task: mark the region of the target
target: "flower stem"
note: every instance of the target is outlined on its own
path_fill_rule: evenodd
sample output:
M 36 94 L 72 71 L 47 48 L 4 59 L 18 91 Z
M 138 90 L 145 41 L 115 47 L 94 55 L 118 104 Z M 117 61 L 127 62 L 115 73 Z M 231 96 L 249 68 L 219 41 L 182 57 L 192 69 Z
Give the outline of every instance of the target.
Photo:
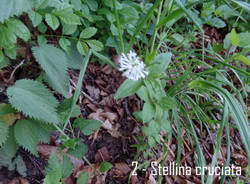
M 154 49 L 155 42 L 158 29 L 155 28 L 153 36 L 153 39 L 151 49 L 151 53 L 153 53 Z M 155 25 L 157 25 L 159 23 L 160 19 L 162 6 L 163 4 L 163 0 L 161 0 L 161 1 L 158 12 L 156 23 Z
M 116 0 L 113 0 L 113 4 L 114 8 L 116 21 L 119 35 L 120 41 L 122 52 L 124 52 L 124 44 L 122 35 L 121 28 L 120 24 L 119 17 L 116 5 Z

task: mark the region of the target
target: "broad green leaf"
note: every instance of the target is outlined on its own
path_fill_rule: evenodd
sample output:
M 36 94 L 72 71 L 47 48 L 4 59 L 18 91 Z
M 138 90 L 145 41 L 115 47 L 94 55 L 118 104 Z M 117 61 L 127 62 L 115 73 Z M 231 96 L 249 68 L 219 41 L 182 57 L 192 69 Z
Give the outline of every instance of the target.
M 52 46 L 44 44 L 38 47 L 33 47 L 32 50 L 37 62 L 40 64 L 45 71 L 48 79 L 48 82 L 53 89 L 54 89 L 65 96 L 65 97 L 69 97 L 69 79 L 67 71 L 67 59 L 66 55 L 62 50 Z
M 42 14 L 41 16 L 38 12 L 31 10 L 29 12 L 28 10 L 28 15 L 31 20 L 34 27 L 36 27 L 41 23 L 43 18 L 42 19 Z
M 98 130 L 102 125 L 102 122 L 95 120 L 88 120 L 81 118 L 79 118 L 75 120 L 73 126 L 76 127 L 80 128 L 80 129 L 83 134 L 88 136 L 94 133 L 94 131 Z
M 82 41 L 78 41 L 77 44 L 77 50 L 78 50 L 80 54 L 85 56 L 88 52 L 89 49 L 87 44 L 86 43 Z
M 86 172 L 81 172 L 77 179 L 77 184 L 86 184 L 89 180 L 89 174 Z
M 0 120 L 0 136 L 1 134 L 0 139 L 0 147 L 2 147 L 2 146 L 5 142 L 7 139 L 9 131 L 8 124 L 3 122 Z
M 116 99 L 120 98 L 124 98 L 125 97 L 130 96 L 137 92 L 137 90 L 139 90 L 143 83 L 143 82 L 144 81 L 140 80 L 135 81 L 131 80 L 128 79 L 123 82 L 123 83 L 119 88 L 116 93 L 114 98 Z
M 37 38 L 38 44 L 41 45 L 47 44 L 47 40 L 45 36 L 41 35 L 38 35 Z
M 97 31 L 98 30 L 94 27 L 87 27 L 89 28 L 85 28 L 84 31 L 83 29 L 80 35 L 80 38 L 84 39 L 88 39 L 95 35 Z
M 22 12 L 30 10 L 34 7 L 34 0 L 1 0 L 0 5 L 0 22 L 2 22 L 2 24 L 5 20 L 14 15 L 20 15 Z
M 101 42 L 97 40 L 91 39 L 93 40 L 86 40 L 87 44 L 94 50 L 98 52 L 98 51 L 102 51 L 104 47 L 102 43 L 103 42 Z
M 113 166 L 111 163 L 104 161 L 100 164 L 100 172 L 102 173 L 106 172 L 112 168 Z
M 238 46 L 239 44 L 239 38 L 237 34 L 235 29 L 232 29 L 230 36 L 230 42 L 231 42 L 233 46 Z
M 72 35 L 77 29 L 77 25 L 63 24 L 62 23 L 63 27 L 63 34 L 66 35 Z
M 150 75 L 158 75 L 162 73 L 163 72 L 165 72 L 171 60 L 172 54 L 170 53 L 162 53 L 158 55 L 154 58 L 154 59 L 149 68 L 150 72 Z
M 80 142 L 75 148 L 76 149 L 70 149 L 66 152 L 71 155 L 72 155 L 77 158 L 80 159 L 87 154 L 88 150 L 88 147 L 84 144 Z
M 5 51 L 6 56 L 7 56 L 12 59 L 16 59 L 17 56 L 16 47 L 11 47 L 13 48 L 5 48 L 4 53 Z
M 38 25 L 38 29 L 41 33 L 45 33 L 47 30 L 47 26 L 42 22 Z M 41 36 L 43 35 L 38 35 Z
M 149 102 L 145 102 L 143 107 L 142 114 L 143 122 L 146 123 L 150 121 L 151 121 L 155 114 L 155 109 L 153 105 L 154 104 L 152 104 Z
M 45 16 L 45 20 L 48 25 L 54 30 L 56 30 L 58 28 L 60 23 L 59 22 L 58 18 L 54 15 L 47 13 Z
M 70 52 L 70 48 L 71 42 L 67 39 L 63 37 L 61 37 L 59 41 L 59 44 L 61 48 L 65 51 L 67 52 L 65 53 L 69 53 Z
M 6 24 L 8 28 L 9 29 L 16 34 L 16 36 L 20 37 L 22 39 L 26 42 L 30 39 L 30 32 L 29 30 L 24 23 L 17 19 L 11 18 L 13 19 L 9 19 L 6 23 Z
M 97 4 L 96 0 L 85 0 L 85 1 L 89 8 L 93 11 L 97 11 L 98 7 L 98 2 Z
M 244 33 L 240 33 L 238 34 L 239 38 L 239 46 L 245 48 L 245 47 L 250 48 L 250 32 L 242 32 Z
M 7 140 L 6 140 L 4 145 L 1 149 L 1 152 L 3 152 L 9 155 L 8 156 L 8 157 L 13 158 L 16 154 L 16 153 L 18 146 L 15 139 L 14 132 L 14 126 L 10 126 L 12 127 L 9 127 L 9 132 Z M 2 135 L 1 133 L 1 139 L 2 137 L 3 133 Z
M 14 131 L 15 137 L 18 144 L 31 153 L 36 156 L 38 156 L 37 149 L 37 145 L 39 141 L 37 135 L 38 132 L 34 124 L 34 122 L 27 120 L 20 120 L 15 124 Z
M 4 57 L 2 61 L 0 63 L 0 72 L 2 68 L 7 67 L 10 63 L 9 59 L 6 57 Z
M 66 178 L 70 176 L 74 168 L 73 164 L 71 160 L 68 156 L 64 156 L 63 159 L 61 169 L 62 167 L 62 178 Z
M 77 69 L 81 69 L 83 65 L 83 56 L 79 53 L 75 42 L 72 42 L 71 44 L 70 51 L 66 56 L 68 60 L 68 67 L 70 68 Z
M 74 9 L 79 11 L 80 10 L 81 10 L 82 3 L 81 0 L 71 0 L 71 2 L 74 7 Z
M 8 94 L 9 101 L 14 108 L 18 110 L 23 112 L 25 115 L 30 117 L 36 119 L 51 123 L 58 123 L 59 119 L 56 112 L 56 108 L 58 103 L 51 92 L 42 84 L 42 83 L 31 80 L 23 79 L 17 81 L 14 86 L 9 87 L 7 91 L 7 96 Z
M 68 8 L 54 10 L 52 13 L 60 18 L 64 23 L 72 25 L 79 25 L 81 24 L 79 16 L 75 15 L 73 12 L 73 11 L 72 7 L 66 7 Z
M 0 24 L 0 46 L 4 47 L 5 48 L 10 48 L 15 46 L 16 40 L 16 35 L 13 33 L 15 32 L 13 32 L 6 27 Z

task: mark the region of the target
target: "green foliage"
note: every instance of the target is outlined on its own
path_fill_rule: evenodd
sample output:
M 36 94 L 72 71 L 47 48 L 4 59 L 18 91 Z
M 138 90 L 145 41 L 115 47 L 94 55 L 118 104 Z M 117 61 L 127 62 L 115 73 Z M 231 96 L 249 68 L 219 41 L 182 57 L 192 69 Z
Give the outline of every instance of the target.
M 81 172 L 81 173 L 77 179 L 77 184 L 86 184 L 89 180 L 89 174 L 86 172 Z
M 0 142 L 0 146 L 1 148 L 3 144 L 7 139 L 8 135 L 8 131 L 9 131 L 7 123 L 5 123 L 0 120 L 0 136 L 1 134 Z
M 56 112 L 56 108 L 58 104 L 57 100 L 53 97 L 52 93 L 41 83 L 31 80 L 23 79 L 17 81 L 14 86 L 8 88 L 7 93 L 10 102 L 12 106 L 26 115 L 32 118 L 51 123 L 58 123 L 59 119 Z
M 100 172 L 102 173 L 106 172 L 112 168 L 113 166 L 111 163 L 104 161 L 100 164 Z
M 65 97 L 69 97 L 69 78 L 67 74 L 67 59 L 65 53 L 61 50 L 57 48 L 50 45 L 45 45 L 45 44 L 38 47 L 33 47 L 32 50 L 37 62 L 42 66 L 46 73 L 46 79 L 53 89 L 57 90 L 57 91 L 65 96 Z

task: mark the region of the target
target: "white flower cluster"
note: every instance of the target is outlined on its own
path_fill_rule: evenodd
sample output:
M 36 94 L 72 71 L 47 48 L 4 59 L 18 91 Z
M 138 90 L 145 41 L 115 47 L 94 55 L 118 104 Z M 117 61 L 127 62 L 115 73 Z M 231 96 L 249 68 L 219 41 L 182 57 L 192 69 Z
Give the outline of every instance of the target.
M 140 60 L 136 53 L 132 51 L 130 51 L 126 56 L 123 52 L 119 59 L 120 66 L 119 70 L 122 71 L 123 71 L 123 76 L 127 77 L 128 79 L 133 80 L 135 81 L 140 79 L 141 78 L 145 78 L 148 74 L 149 72 L 145 70 L 145 64 L 141 61 Z

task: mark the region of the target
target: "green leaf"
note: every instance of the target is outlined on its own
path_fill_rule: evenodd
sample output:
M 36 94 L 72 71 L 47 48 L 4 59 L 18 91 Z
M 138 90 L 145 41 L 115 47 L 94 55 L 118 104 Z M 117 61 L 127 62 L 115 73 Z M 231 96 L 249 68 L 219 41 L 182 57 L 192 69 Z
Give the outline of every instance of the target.
M 27 175 L 27 170 L 24 160 L 23 162 L 23 158 L 19 155 L 18 155 L 13 162 L 13 164 L 17 165 L 16 166 L 16 169 L 19 174 L 24 177 L 28 176 Z
M 102 43 L 103 42 L 101 42 L 97 40 L 86 40 L 87 43 L 93 50 L 99 52 L 97 51 L 102 51 L 104 47 Z
M 151 121 L 154 116 L 155 112 L 155 109 L 153 105 L 149 102 L 145 102 L 143 108 L 142 112 L 143 122 L 145 123 Z
M 61 37 L 59 41 L 59 44 L 62 49 L 68 53 L 70 52 L 70 48 L 71 42 L 67 39 L 63 37 Z
M 99 59 L 104 62 L 117 69 L 117 66 L 107 57 L 93 50 L 93 55 L 94 55 Z
M 33 47 L 32 50 L 37 62 L 40 64 L 45 71 L 48 79 L 48 82 L 53 89 L 54 89 L 65 96 L 66 98 L 69 97 L 69 78 L 67 72 L 67 60 L 68 62 L 66 55 L 62 50 L 57 48 L 50 45 L 45 45 L 45 44 L 38 47 Z
M 248 12 L 250 12 L 250 3 L 242 1 L 236 0 L 231 0 L 240 6 Z
M 250 60 L 246 57 L 242 55 L 238 55 L 235 59 L 236 59 L 243 62 L 248 65 L 250 66 Z
M 72 35 L 77 29 L 77 25 L 75 25 L 63 24 L 63 35 Z
M 71 160 L 68 156 L 64 156 L 63 159 L 61 169 L 62 167 L 62 178 L 66 178 L 70 176 L 74 168 L 73 164 Z
M 96 34 L 97 30 L 95 27 L 87 27 L 89 28 L 85 28 L 84 31 L 83 29 L 80 35 L 80 38 L 85 39 L 86 39 L 90 38 Z
M 81 172 L 77 179 L 77 184 L 86 184 L 89 180 L 89 174 L 86 172 Z
M 83 66 L 83 56 L 79 53 L 75 42 L 72 42 L 71 44 L 70 51 L 66 56 L 68 60 L 68 67 L 70 68 L 77 69 L 81 69 Z
M 34 120 L 30 120 L 28 121 L 32 121 L 32 124 L 33 122 L 35 128 L 36 128 L 38 133 L 37 134 L 37 135 L 39 142 L 45 143 L 49 143 L 50 142 L 50 138 L 51 134 L 55 129 L 54 127 L 49 124 L 44 123 L 39 121 Z
M 30 32 L 29 30 L 24 23 L 17 19 L 11 18 L 13 19 L 9 19 L 6 23 L 7 26 L 14 34 L 15 32 L 16 36 L 20 37 L 22 39 L 26 42 L 30 39 Z
M 4 58 L 3 52 L 0 48 L 0 64 L 2 62 Z
M 71 25 L 79 25 L 81 24 L 79 16 L 75 15 L 73 12 L 73 11 L 72 7 L 66 7 L 68 8 L 60 9 L 59 9 L 52 11 L 53 15 L 55 15 L 59 17 L 64 23 Z
M 77 50 L 78 50 L 80 54 L 85 55 L 88 53 L 88 49 L 89 49 L 86 43 L 82 41 L 78 41 L 77 44 Z
M 0 146 L 1 148 L 4 142 L 5 144 L 5 140 L 6 141 L 8 136 L 9 130 L 7 123 L 5 123 L 0 120 L 0 136 L 1 134 L 0 139 Z
M 96 0 L 85 0 L 85 1 L 89 8 L 93 11 L 97 11 L 98 7 L 98 2 L 97 4 Z
M 67 152 L 67 153 L 72 155 L 77 158 L 80 159 L 87 154 L 88 150 L 88 147 L 84 144 L 80 142 L 80 143 L 76 145 L 75 149 L 69 149 Z
M 45 16 L 45 20 L 48 25 L 55 31 L 59 26 L 59 21 L 57 17 L 51 14 L 47 13 Z
M 11 47 L 13 48 L 6 48 L 4 51 L 7 56 L 12 59 L 16 59 L 17 56 L 16 47 Z
M 42 14 L 41 16 L 38 12 L 31 10 L 29 12 L 28 10 L 28 15 L 30 19 L 31 20 L 34 27 L 37 27 L 42 21 Z
M 0 22 L 2 22 L 2 24 L 5 20 L 14 15 L 20 15 L 22 12 L 30 10 L 34 7 L 34 0 L 1 0 L 0 11 Z
M 87 120 L 83 118 L 79 118 L 75 120 L 73 126 L 76 127 L 80 128 L 81 131 L 84 135 L 88 135 L 87 136 L 92 134 L 102 126 L 102 122 L 95 120 Z
M 48 164 L 45 170 L 46 176 L 44 180 L 44 183 L 42 184 L 60 184 L 60 180 L 62 176 L 62 172 L 61 163 L 60 164 L 59 159 L 57 155 L 54 150 L 53 150 L 50 155 L 50 157 L 48 163 Z
M 15 139 L 16 137 L 16 142 L 25 149 L 36 156 L 38 156 L 37 149 L 37 145 L 39 141 L 37 135 L 37 130 L 34 124 L 34 122 L 27 120 L 19 120 L 15 125 L 14 129 Z
M 9 100 L 9 101 L 13 107 L 20 111 L 22 111 L 25 115 L 30 117 L 36 119 L 51 123 L 58 123 L 59 119 L 56 113 L 56 108 L 58 104 L 57 100 L 54 97 L 48 89 L 41 83 L 31 80 L 23 79 L 17 81 L 14 86 L 8 88 L 7 93 Z
M 123 82 L 123 83 L 119 88 L 116 93 L 114 97 L 115 99 L 122 98 L 133 95 L 133 94 L 137 92 L 137 90 L 139 90 L 143 83 L 143 82 L 144 81 L 140 80 L 135 81 L 131 80 L 128 79 Z
M 157 55 L 154 59 L 150 67 L 149 66 L 150 74 L 151 75 L 158 75 L 162 73 L 163 72 L 165 72 L 171 60 L 172 54 L 170 53 L 162 53 L 158 55 Z
M 1 150 L 1 152 L 3 152 L 7 154 L 9 156 L 7 157 L 13 158 L 15 156 L 18 146 L 15 139 L 14 134 L 14 126 L 10 126 L 12 127 L 9 127 L 9 134 L 7 140 L 6 140 L 4 145 Z M 2 136 L 3 135 L 1 132 L 1 139 L 3 139 Z
M 239 44 L 239 38 L 237 34 L 235 29 L 233 28 L 230 35 L 230 42 L 231 42 L 233 46 L 238 46 Z
M 0 23 L 0 46 L 4 47 L 5 48 L 10 48 L 16 46 L 14 45 L 16 42 L 16 35 L 13 33 L 15 32 L 13 32 L 6 27 L 1 25 Z
M 100 172 L 103 173 L 104 173 L 111 169 L 113 166 L 111 163 L 104 161 L 100 164 Z

